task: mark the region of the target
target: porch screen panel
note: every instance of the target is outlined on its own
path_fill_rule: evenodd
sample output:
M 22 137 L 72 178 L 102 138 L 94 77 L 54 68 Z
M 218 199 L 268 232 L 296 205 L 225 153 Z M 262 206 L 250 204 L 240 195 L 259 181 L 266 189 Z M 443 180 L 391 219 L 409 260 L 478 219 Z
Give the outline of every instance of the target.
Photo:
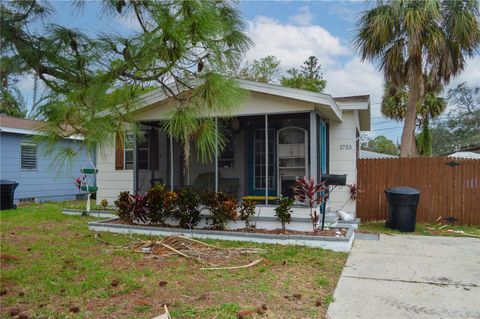
M 146 192 L 152 187 L 158 184 L 164 184 L 168 186 L 169 161 L 168 158 L 168 135 L 158 127 L 158 123 L 141 123 L 141 129 L 143 134 L 143 138 L 137 138 L 136 145 L 136 161 L 135 165 L 136 169 L 136 191 L 142 194 Z
M 257 129 L 254 133 L 254 189 L 259 190 L 265 190 L 266 186 L 266 182 L 268 179 L 268 189 L 274 189 L 275 185 L 274 184 L 275 169 L 274 156 L 275 151 L 274 138 L 274 130 L 269 128 L 268 133 L 268 165 L 266 165 L 266 149 L 267 149 L 265 141 L 265 129 Z M 267 174 L 267 169 L 268 171 L 268 177 Z

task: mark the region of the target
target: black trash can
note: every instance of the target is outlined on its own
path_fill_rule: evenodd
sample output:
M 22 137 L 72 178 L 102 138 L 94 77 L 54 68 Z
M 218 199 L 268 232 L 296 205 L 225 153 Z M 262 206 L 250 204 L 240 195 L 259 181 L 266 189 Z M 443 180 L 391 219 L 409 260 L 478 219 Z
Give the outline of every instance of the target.
M 386 189 L 385 192 L 387 198 L 389 215 L 386 225 L 389 228 L 401 231 L 402 232 L 411 232 L 415 231 L 417 206 L 420 198 L 420 191 L 414 188 L 408 187 L 396 187 Z
M 14 194 L 15 190 L 18 185 L 18 183 L 14 181 L 6 180 L 0 180 L 0 210 L 4 210 L 9 209 L 16 208 L 16 205 L 14 205 Z

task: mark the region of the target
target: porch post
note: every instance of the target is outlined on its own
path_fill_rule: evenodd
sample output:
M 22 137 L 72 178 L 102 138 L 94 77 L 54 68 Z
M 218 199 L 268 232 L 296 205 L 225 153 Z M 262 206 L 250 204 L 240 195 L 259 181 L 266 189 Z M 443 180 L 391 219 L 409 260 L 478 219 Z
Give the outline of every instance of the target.
M 174 168 L 173 155 L 173 138 L 169 133 L 170 147 L 170 189 L 173 193 L 174 188 L 173 173 Z
M 136 194 L 138 191 L 138 171 L 137 152 L 137 134 L 134 134 L 133 157 L 133 192 Z
M 268 114 L 265 114 L 265 205 L 268 205 Z
M 310 170 L 309 172 L 311 177 L 314 179 L 315 183 L 317 183 L 318 176 L 317 167 L 317 160 L 318 151 L 317 151 L 319 140 L 318 142 L 317 135 L 317 116 L 315 111 L 311 111 L 310 114 L 310 157 Z
M 215 162 L 215 192 L 218 192 L 219 180 L 218 167 L 218 119 L 219 118 L 215 117 Z

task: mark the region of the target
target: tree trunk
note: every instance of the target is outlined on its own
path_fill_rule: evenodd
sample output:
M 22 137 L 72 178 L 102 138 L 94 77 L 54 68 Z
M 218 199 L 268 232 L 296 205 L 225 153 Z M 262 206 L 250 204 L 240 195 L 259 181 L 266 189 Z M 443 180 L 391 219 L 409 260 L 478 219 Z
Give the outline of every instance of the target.
M 406 113 L 404 121 L 404 125 L 401 138 L 400 157 L 416 157 L 417 155 L 415 140 L 415 133 L 416 117 L 416 106 L 418 102 L 420 95 L 420 76 L 414 78 L 410 81 L 409 88 L 409 94 Z

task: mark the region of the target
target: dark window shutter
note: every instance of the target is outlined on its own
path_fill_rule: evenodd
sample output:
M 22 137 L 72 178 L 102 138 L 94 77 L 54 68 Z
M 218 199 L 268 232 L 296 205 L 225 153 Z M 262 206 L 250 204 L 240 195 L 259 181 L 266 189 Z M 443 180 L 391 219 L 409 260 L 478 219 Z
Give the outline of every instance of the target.
M 115 169 L 118 170 L 123 170 L 124 168 L 124 149 L 122 140 L 119 134 L 117 132 L 116 138 L 115 157 Z
M 159 169 L 159 143 L 158 130 L 154 128 L 152 128 L 150 135 L 150 142 L 151 160 L 150 167 L 155 170 Z

